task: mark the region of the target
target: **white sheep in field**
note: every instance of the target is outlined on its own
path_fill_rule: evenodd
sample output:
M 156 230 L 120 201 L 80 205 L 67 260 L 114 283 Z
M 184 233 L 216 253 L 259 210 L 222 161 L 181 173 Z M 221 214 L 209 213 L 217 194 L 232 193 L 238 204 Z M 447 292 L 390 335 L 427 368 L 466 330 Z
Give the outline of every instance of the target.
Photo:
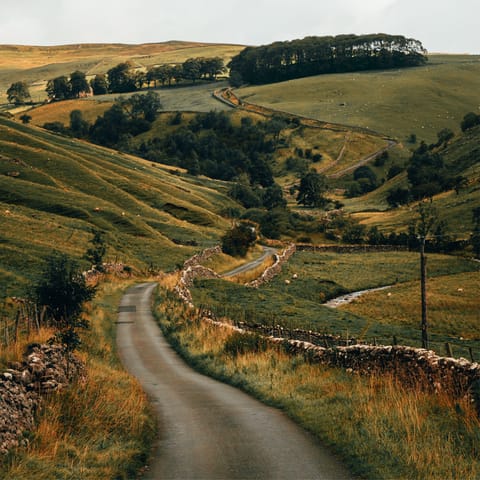
M 290 280 L 286 279 L 285 282 L 286 285 L 290 285 L 291 281 L 290 283 Z
M 292 279 L 298 279 L 298 275 L 299 274 L 295 273 L 292 275 Z

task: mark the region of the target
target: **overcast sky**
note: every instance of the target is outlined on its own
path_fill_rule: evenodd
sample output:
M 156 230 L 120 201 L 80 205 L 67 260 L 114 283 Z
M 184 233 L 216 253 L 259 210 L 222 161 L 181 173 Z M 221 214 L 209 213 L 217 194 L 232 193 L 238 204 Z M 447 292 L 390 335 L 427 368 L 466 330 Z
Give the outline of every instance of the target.
M 380 33 L 399 34 L 419 39 L 430 52 L 473 53 L 480 54 L 480 0 L 222 0 L 0 0 L 0 44 L 53 45 L 75 43 L 137 43 L 182 40 L 259 45 L 278 40 L 286 40 L 313 35 L 333 35 L 347 33 Z

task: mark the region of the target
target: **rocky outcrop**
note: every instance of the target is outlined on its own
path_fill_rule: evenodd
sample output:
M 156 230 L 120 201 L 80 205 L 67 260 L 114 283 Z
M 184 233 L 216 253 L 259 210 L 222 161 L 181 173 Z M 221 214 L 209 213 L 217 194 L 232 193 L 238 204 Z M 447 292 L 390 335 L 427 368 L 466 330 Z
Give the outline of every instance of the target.
M 84 377 L 85 373 L 84 364 L 72 354 L 66 354 L 63 348 L 57 345 L 44 345 L 34 344 L 29 347 L 24 362 L 11 364 L 9 369 L 0 374 L 0 454 L 5 454 L 15 448 L 28 444 L 26 433 L 34 429 L 34 416 L 44 394 L 59 390 L 67 386 L 72 379 Z

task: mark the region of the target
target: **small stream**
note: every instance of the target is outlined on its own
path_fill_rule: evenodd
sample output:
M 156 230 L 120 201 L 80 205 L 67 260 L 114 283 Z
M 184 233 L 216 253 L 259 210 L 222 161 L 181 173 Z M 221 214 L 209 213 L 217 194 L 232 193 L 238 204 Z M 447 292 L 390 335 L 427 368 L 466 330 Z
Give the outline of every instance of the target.
M 370 289 L 363 290 L 349 293 L 332 299 L 322 305 L 332 308 L 336 308 L 342 305 L 347 304 L 367 293 L 388 289 L 392 287 L 391 285 Z

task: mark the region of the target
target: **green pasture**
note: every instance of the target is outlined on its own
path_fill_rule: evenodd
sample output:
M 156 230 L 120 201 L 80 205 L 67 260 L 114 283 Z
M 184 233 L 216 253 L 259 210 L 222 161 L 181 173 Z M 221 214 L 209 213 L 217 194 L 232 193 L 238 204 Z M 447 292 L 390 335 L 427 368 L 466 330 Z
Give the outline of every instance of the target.
M 258 289 L 252 289 L 222 280 L 203 280 L 195 283 L 193 294 L 195 304 L 210 307 L 220 315 L 234 316 L 237 320 L 272 325 L 281 325 L 288 328 L 301 328 L 344 337 L 354 337 L 364 341 L 391 344 L 394 335 L 399 343 L 420 346 L 420 317 L 412 315 L 409 322 L 397 321 L 397 317 L 385 309 L 381 321 L 373 321 L 365 312 L 347 308 L 341 309 L 332 309 L 322 305 L 326 300 L 350 292 L 390 285 L 404 285 L 413 281 L 418 285 L 420 276 L 419 255 L 413 252 L 368 253 L 348 254 L 297 252 L 283 268 L 282 273 L 269 284 Z M 478 275 L 478 262 L 446 255 L 430 254 L 428 258 L 428 278 L 454 278 L 458 275 Z M 455 342 L 457 354 L 468 355 L 469 345 L 480 351 L 476 336 L 468 342 L 458 342 L 457 332 L 446 327 L 432 332 L 432 348 L 443 354 L 446 341 Z M 471 316 L 471 297 L 460 297 L 464 302 L 465 315 Z M 478 328 L 470 320 L 466 329 L 476 333 Z M 455 310 L 460 323 L 462 306 Z M 388 297 L 387 291 L 381 291 L 376 295 Z M 476 296 L 480 295 L 480 291 L 475 283 Z M 235 303 L 230 302 L 235 297 Z
M 471 110 L 477 112 L 480 101 L 480 90 L 477 85 L 480 72 L 480 57 L 467 55 L 430 55 L 427 66 L 406 69 L 322 75 L 269 85 L 244 87 L 235 91 L 241 98 L 250 102 L 279 110 L 286 111 L 325 121 L 364 127 L 389 135 L 404 142 L 411 133 L 416 134 L 418 139 L 430 142 L 436 140 L 436 133 L 445 127 L 457 131 L 464 115 Z
M 173 175 L 169 169 L 123 154 L 19 124 L 0 117 L 0 241 L 2 245 L 0 256 L 0 274 L 2 284 L 12 274 L 17 281 L 13 284 L 8 280 L 9 291 L 14 292 L 34 277 L 43 258 L 54 249 L 66 252 L 80 260 L 88 246 L 92 228 L 106 232 L 108 261 L 121 261 L 139 268 L 171 269 L 190 256 L 196 248 L 186 245 L 195 240 L 199 249 L 217 243 L 218 239 L 229 226 L 229 222 L 220 216 L 221 209 L 235 205 L 225 194 L 223 183 L 197 178 L 192 182 L 189 177 L 178 174 Z

